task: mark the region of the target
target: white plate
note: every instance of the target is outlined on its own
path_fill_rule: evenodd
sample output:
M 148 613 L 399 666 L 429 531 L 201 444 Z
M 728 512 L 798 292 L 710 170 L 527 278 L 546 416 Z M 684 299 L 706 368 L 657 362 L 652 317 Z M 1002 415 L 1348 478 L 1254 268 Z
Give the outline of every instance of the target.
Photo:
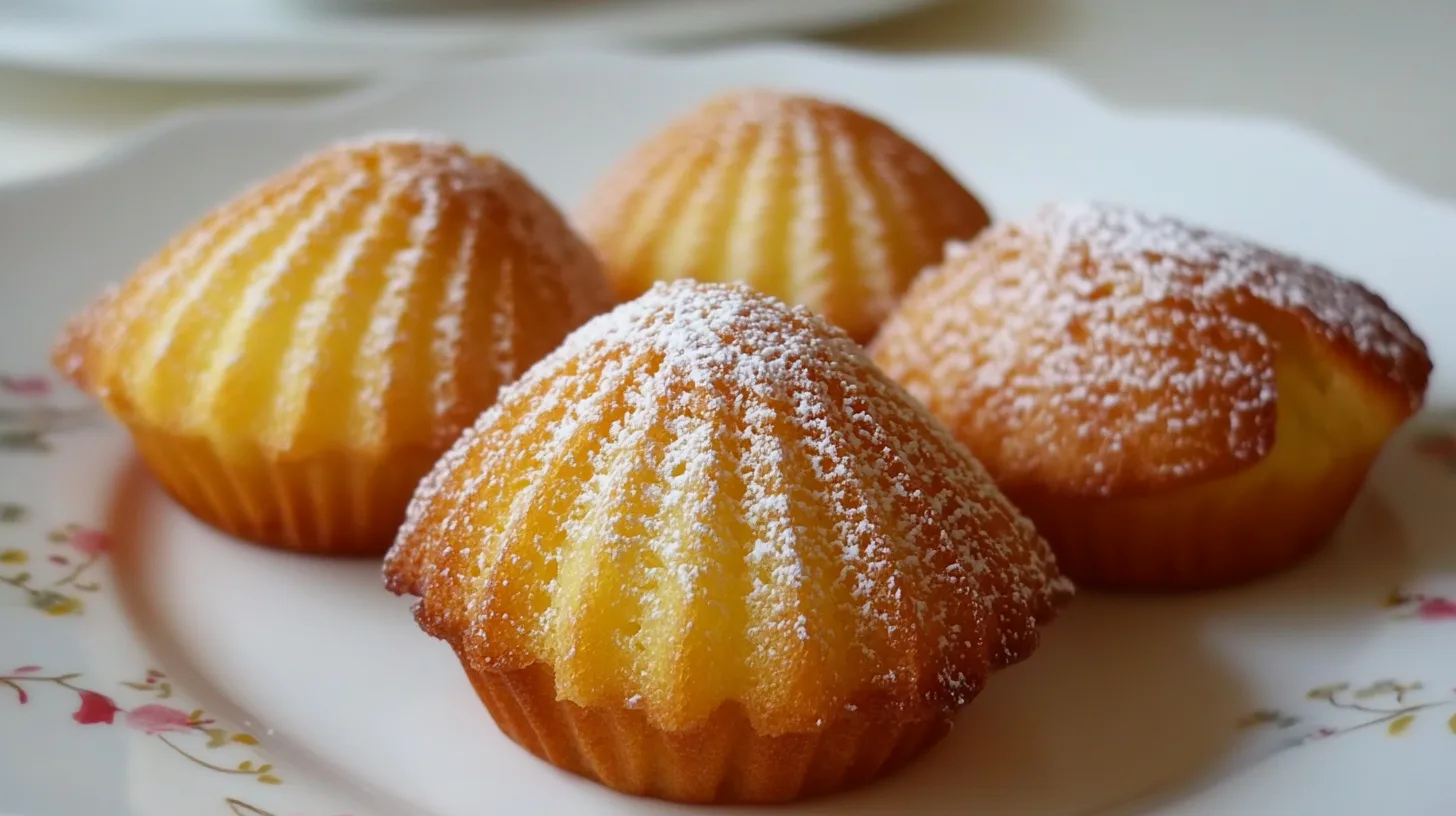
M 226 539 L 197 524 L 165 499 L 133 461 L 126 437 L 46 378 L 46 350 L 62 318 L 209 205 L 326 141 L 377 129 L 440 129 L 509 156 L 562 202 L 573 203 L 613 157 L 682 108 L 726 86 L 775 82 L 843 98 L 885 115 L 938 152 L 1005 218 L 1057 197 L 1100 197 L 1173 212 L 1317 258 L 1376 286 L 1426 336 L 1438 361 L 1430 411 L 1392 445 L 1335 543 L 1294 571 L 1241 589 L 1175 598 L 1079 597 L 1031 661 L 994 678 L 948 741 L 902 775 L 852 795 L 798 807 L 792 812 L 877 813 L 1129 812 L 1435 814 L 1455 813 L 1456 617 L 1456 380 L 1456 278 L 1451 277 L 1456 210 L 1398 187 L 1318 139 L 1280 124 L 1204 116 L 1131 115 L 1108 110 L 1060 78 L 1026 64 L 962 60 L 874 60 L 799 48 L 757 48 L 695 58 L 594 55 L 513 57 L 467 66 L 315 107 L 207 113 L 155 128 L 82 170 L 0 190 L 0 372 L 5 372 L 0 494 L 0 602 L 0 684 L 0 751 L 0 812 L 36 816 L 227 816 L 686 812 L 617 796 L 539 763 L 499 736 L 446 647 L 418 633 L 403 603 L 382 591 L 376 565 L 290 557 Z
M 201 81 L 329 81 L 355 79 L 495 50 L 633 43 L 665 43 L 746 35 L 791 34 L 864 22 L 932 4 L 939 0 L 208 0 L 10 0 L 0 3 L 0 62 L 62 72 L 139 79 Z

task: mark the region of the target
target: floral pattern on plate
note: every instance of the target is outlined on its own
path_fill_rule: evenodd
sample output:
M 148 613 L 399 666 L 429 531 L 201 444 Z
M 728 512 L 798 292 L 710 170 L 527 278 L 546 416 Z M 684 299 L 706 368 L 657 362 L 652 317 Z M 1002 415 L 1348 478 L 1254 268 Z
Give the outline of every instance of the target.
M 121 681 L 119 685 L 147 701 L 124 707 L 119 697 L 82 682 L 82 673 L 50 674 L 38 665 L 22 665 L 0 676 L 0 688 L 9 687 L 19 705 L 26 705 L 43 689 L 65 690 L 75 695 L 71 721 L 83 726 L 118 726 L 155 739 L 196 767 L 273 786 L 284 784 L 273 764 L 262 759 L 260 741 L 250 733 L 229 729 L 203 711 L 161 702 L 181 696 L 163 671 L 151 667 L 140 680 Z M 1432 695 L 1422 682 L 1381 679 L 1357 687 L 1345 681 L 1309 689 L 1301 706 L 1256 709 L 1236 722 L 1237 730 L 1288 732 L 1283 749 L 1362 731 L 1382 731 L 1389 738 L 1399 738 L 1425 722 L 1437 720 L 1456 737 L 1456 689 Z M 45 548 L 33 550 L 9 544 L 0 549 L 0 582 L 25 593 L 30 607 L 55 618 L 84 613 L 84 595 L 103 589 L 95 573 L 113 546 L 108 531 L 69 523 L 48 532 Z M 91 425 L 96 415 L 91 409 L 61 408 L 48 402 L 56 388 L 44 377 L 0 375 L 0 396 L 20 400 L 20 407 L 0 407 L 0 453 L 48 454 L 54 434 Z M 1380 605 L 1396 611 L 1395 619 L 1435 623 L 1456 622 L 1456 598 L 1395 588 Z M 1410 448 L 1418 457 L 1456 471 L 1456 432 L 1428 430 L 1410 437 Z M 232 816 L 283 816 L 234 795 L 221 800 Z M 32 512 L 22 503 L 0 500 L 0 529 L 29 521 Z M 233 762 L 242 750 L 254 756 Z
M 51 673 L 34 664 L 20 666 L 0 675 L 0 689 L 8 688 L 19 705 L 33 705 L 44 691 L 63 691 L 74 695 L 70 721 L 81 726 L 119 726 L 154 739 L 197 767 L 275 787 L 285 782 L 272 764 L 260 757 L 261 742 L 248 732 L 228 728 L 201 709 L 186 710 L 174 703 L 183 696 L 162 670 L 150 667 L 140 679 L 120 681 L 117 685 L 130 691 L 109 693 L 101 684 L 84 680 L 81 672 Z M 44 546 L 26 547 L 8 535 L 0 545 L 0 583 L 24 594 L 27 607 L 56 618 L 82 615 L 86 609 L 85 596 L 103 591 L 104 560 L 114 544 L 108 531 L 77 524 L 66 524 L 47 533 Z M 50 402 L 58 388 L 48 379 L 37 375 L 0 375 L 0 454 L 49 454 L 55 434 L 92 426 L 98 415 L 92 408 L 62 408 Z M 23 502 L 0 499 L 0 530 L 23 527 L 34 514 Z M 222 800 L 229 813 L 239 816 L 280 816 L 242 798 L 230 796 Z M 144 701 L 125 706 L 123 694 Z M 237 760 L 237 752 L 250 752 L 253 757 Z
M 263 784 L 281 784 L 283 780 L 274 774 L 272 764 L 249 759 L 231 765 L 218 763 L 202 757 L 200 753 L 235 746 L 257 747 L 260 741 L 248 733 L 229 730 L 219 725 L 200 708 L 190 711 L 158 702 L 148 702 L 126 708 L 114 697 L 82 683 L 80 673 L 48 674 L 40 666 L 29 665 L 16 668 L 0 677 L 0 685 L 13 689 L 20 704 L 27 704 L 38 689 L 45 687 L 64 689 L 77 695 L 77 706 L 71 716 L 72 721 L 81 725 L 120 725 L 156 738 L 173 751 L 200 767 L 216 772 L 250 777 Z M 146 695 L 146 699 L 165 700 L 173 697 L 174 689 L 162 671 L 149 668 L 143 680 L 122 682 L 122 686 Z M 170 735 L 188 735 L 195 744 L 189 745 Z
M 1456 622 L 1456 599 L 1423 593 L 1409 593 L 1396 589 L 1385 599 L 1384 606 L 1398 610 L 1395 617 L 1399 619 L 1412 619 L 1427 622 Z
M 1456 710 L 1456 688 L 1432 697 L 1420 681 L 1404 682 L 1392 679 L 1381 679 L 1356 688 L 1346 681 L 1319 686 L 1306 691 L 1306 706 L 1319 705 L 1299 715 L 1283 709 L 1258 709 L 1241 719 L 1237 725 L 1243 729 L 1271 727 L 1284 730 L 1314 721 L 1321 723 L 1300 738 L 1300 742 L 1325 739 L 1368 729 L 1382 728 L 1388 736 L 1399 737 L 1409 732 L 1423 715 L 1441 709 Z M 1451 713 L 1444 721 L 1444 726 L 1456 736 L 1456 713 Z
M 45 453 L 51 450 L 51 434 L 97 425 L 101 418 L 101 412 L 94 405 L 84 404 L 79 406 L 63 407 L 48 401 L 57 389 L 50 379 L 38 375 L 0 374 L 0 397 L 5 399 L 0 405 L 0 454 L 32 453 Z
M 33 559 L 31 552 L 13 547 L 0 550 L 0 582 L 25 593 L 30 607 L 52 616 L 80 615 L 85 609 L 83 594 L 98 592 L 102 585 L 89 574 L 111 547 L 110 536 L 106 532 L 73 524 L 52 531 L 48 536 L 53 549 L 42 559 Z M 0 523 L 16 523 L 24 519 L 28 512 L 24 506 L 13 502 L 0 502 Z M 32 565 L 32 560 L 38 560 L 40 564 Z

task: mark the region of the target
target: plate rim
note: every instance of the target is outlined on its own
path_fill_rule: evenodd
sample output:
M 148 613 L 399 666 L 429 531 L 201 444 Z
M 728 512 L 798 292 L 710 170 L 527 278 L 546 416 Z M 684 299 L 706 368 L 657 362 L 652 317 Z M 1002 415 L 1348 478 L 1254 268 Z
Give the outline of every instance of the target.
M 734 47 L 689 56 L 604 49 L 566 54 L 547 52 L 489 57 L 443 68 L 433 68 L 317 99 L 279 103 L 210 106 L 165 117 L 135 130 L 89 159 L 58 171 L 0 184 L 0 196 L 25 196 L 27 191 L 46 190 L 70 180 L 84 181 L 95 174 L 155 152 L 164 152 L 177 140 L 189 139 L 198 131 L 227 125 L 230 121 L 307 121 L 347 114 L 390 103 L 434 82 L 442 75 L 501 69 L 502 64 L 542 61 L 611 59 L 640 65 L 711 64 L 718 60 L 754 59 L 764 57 L 827 60 L 867 67 L 924 68 L 942 70 L 1006 70 L 1037 79 L 1049 92 L 1059 94 L 1062 102 L 1081 105 L 1086 111 L 1125 120 L 1260 130 L 1272 136 L 1299 138 L 1301 145 L 1326 149 L 1346 165 L 1353 176 L 1358 167 L 1366 182 L 1380 184 L 1412 205 L 1430 206 L 1447 216 L 1456 219 L 1456 206 L 1437 196 L 1412 188 L 1331 142 L 1317 132 L 1276 117 L 1179 110 L 1133 110 L 1113 105 L 1080 83 L 1041 63 L 1020 58 L 910 55 L 889 57 L 830 47 L 783 43 Z
M 882 53 L 843 46 L 787 40 L 770 40 L 756 43 L 732 44 L 685 53 L 635 47 L 608 45 L 566 49 L 552 48 L 481 56 L 447 63 L 400 70 L 340 91 L 300 100 L 207 103 L 165 114 L 121 133 L 99 151 L 62 167 L 0 181 L 0 196 L 23 195 L 29 190 L 63 183 L 135 160 L 195 131 L 237 121 L 320 120 L 370 109 L 404 97 L 446 77 L 505 69 L 511 66 L 578 60 L 656 67 L 671 65 L 703 66 L 762 58 L 836 63 L 852 69 L 883 68 L 901 71 L 999 70 L 1030 77 L 1075 103 L 1109 117 L 1165 126 L 1238 129 L 1268 138 L 1297 139 L 1344 163 L 1371 182 L 1426 209 L 1456 219 L 1456 200 L 1411 184 L 1317 128 L 1281 115 L 1185 106 L 1136 106 L 1117 103 L 1084 81 L 1044 61 L 1024 57 L 992 54 Z
M 244 36 L 223 26 L 188 31 L 182 26 L 152 30 L 110 30 L 104 25 L 67 26 L 53 21 L 10 20 L 0 34 L 0 62 L 66 74 L 167 82 L 182 79 L 220 84 L 255 83 L 321 83 L 377 79 L 382 73 L 361 50 L 385 45 L 404 59 L 396 67 L 440 64 L 438 52 L 474 59 L 471 49 L 530 46 L 550 49 L 564 43 L 597 47 L 721 41 L 730 35 L 768 37 L 819 31 L 832 31 L 929 8 L 946 0 L 697 0 L 701 21 L 685 24 L 673 0 L 633 0 L 631 8 L 599 8 L 591 4 L 566 12 L 498 8 L 450 12 L 446 18 L 409 20 L 402 34 L 381 34 L 378 18 L 343 20 L 316 27 L 311 35 L 267 33 L 267 25 Z M 233 61 L 213 62 L 155 52 L 158 46 L 198 47 L 210 42 L 264 48 L 280 44 L 294 48 L 312 35 L 315 44 L 341 50 L 317 64 L 294 63 L 281 68 L 265 63 L 244 67 Z M 553 19 L 565 19 L 570 25 L 555 34 L 549 27 Z M 461 22 L 487 26 L 473 34 L 461 30 Z M 746 17 L 740 9 L 751 1 L 758 19 Z M 588 33 L 592 28 L 607 29 L 604 33 Z M 78 44 L 91 53 L 77 54 Z M 189 45 L 186 37 L 203 37 Z

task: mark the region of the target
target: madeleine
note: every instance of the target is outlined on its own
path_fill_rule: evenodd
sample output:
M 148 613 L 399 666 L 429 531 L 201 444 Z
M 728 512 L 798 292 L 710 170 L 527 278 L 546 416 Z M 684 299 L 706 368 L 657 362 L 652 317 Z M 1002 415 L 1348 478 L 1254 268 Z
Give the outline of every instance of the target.
M 394 538 L 415 485 L 464 427 L 494 402 L 497 392 L 588 318 L 611 307 L 610 291 L 598 261 L 551 204 L 513 168 L 446 140 L 383 137 L 332 146 L 220 207 L 183 232 L 119 286 L 71 321 L 54 353 L 55 365 L 127 426 L 152 473 L 180 504 L 221 531 L 263 544 L 318 553 L 383 554 Z
M 980 201 L 923 149 L 881 121 L 847 107 L 813 98 L 752 89 L 723 95 L 684 115 L 621 160 L 590 196 L 579 214 L 584 233 L 601 254 L 620 298 L 629 299 L 645 292 L 655 282 L 685 278 L 743 283 L 792 304 L 807 305 L 862 343 L 870 338 L 916 274 L 940 259 L 947 240 L 972 238 L 990 223 Z
M 390 589 L 419 596 L 415 617 L 424 631 L 449 643 L 502 732 L 541 758 L 623 792 L 691 802 L 777 802 L 860 785 L 912 760 L 945 734 L 956 711 L 976 696 L 991 673 L 1028 657 L 1069 592 L 1044 541 L 1001 495 L 971 455 L 911 398 L 874 368 L 857 344 L 813 315 L 740 286 L 683 282 L 660 286 L 588 324 L 507 390 L 424 481 L 384 569 Z
M 1028 220 L 993 227 L 916 283 L 875 342 L 871 355 L 966 443 L 1055 548 L 1062 568 L 1079 584 L 1135 589 L 1185 589 L 1241 582 L 1289 566 L 1315 551 L 1339 524 L 1389 436 L 1421 407 L 1431 367 L 1424 344 L 1379 296 L 1325 269 L 1227 235 L 1119 206 L 1062 204 L 1047 207 Z

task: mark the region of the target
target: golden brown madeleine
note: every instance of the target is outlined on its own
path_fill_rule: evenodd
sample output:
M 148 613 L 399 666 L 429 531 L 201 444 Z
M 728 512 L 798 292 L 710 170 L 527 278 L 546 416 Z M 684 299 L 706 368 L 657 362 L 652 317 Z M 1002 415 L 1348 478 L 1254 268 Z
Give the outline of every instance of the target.
M 907 762 L 943 735 L 954 713 L 980 690 L 989 673 L 1030 656 L 1045 625 L 1070 592 L 1044 542 L 1003 497 L 973 457 L 910 397 L 875 369 L 853 341 L 815 315 L 734 284 L 666 283 L 582 328 L 502 395 L 424 480 L 385 568 L 389 589 L 420 596 L 415 616 L 425 631 L 452 644 L 484 703 L 506 734 L 538 756 L 621 791 L 690 802 L 783 801 L 860 784 Z
M 869 339 L 915 275 L 941 258 L 946 240 L 972 238 L 989 224 L 983 205 L 926 152 L 884 123 L 843 106 L 811 98 L 754 90 L 724 95 L 683 116 L 623 159 L 588 198 L 579 218 L 586 234 L 601 254 L 620 297 L 627 300 L 644 292 L 657 280 L 739 281 L 793 304 L 807 305 L 863 342 Z
M 494 401 L 497 392 L 588 318 L 611 307 L 610 290 L 596 258 L 549 202 L 510 166 L 443 140 L 381 137 L 331 147 L 223 205 L 178 236 L 130 277 L 71 322 L 54 353 L 54 364 L 128 426 L 147 464 L 165 488 L 198 517 L 233 535 L 278 547 L 338 554 L 382 554 L 394 538 L 416 483 L 460 432 Z
M 1317 266 L 1232 237 L 1117 205 L 1049 205 L 1028 221 L 995 226 L 917 282 L 874 343 L 871 355 L 966 443 L 1055 548 L 1062 568 L 1079 584 L 1148 589 L 1205 587 L 1249 579 L 1292 564 L 1318 547 L 1338 525 L 1389 435 L 1421 407 L 1431 366 L 1423 343 L 1378 296 Z

